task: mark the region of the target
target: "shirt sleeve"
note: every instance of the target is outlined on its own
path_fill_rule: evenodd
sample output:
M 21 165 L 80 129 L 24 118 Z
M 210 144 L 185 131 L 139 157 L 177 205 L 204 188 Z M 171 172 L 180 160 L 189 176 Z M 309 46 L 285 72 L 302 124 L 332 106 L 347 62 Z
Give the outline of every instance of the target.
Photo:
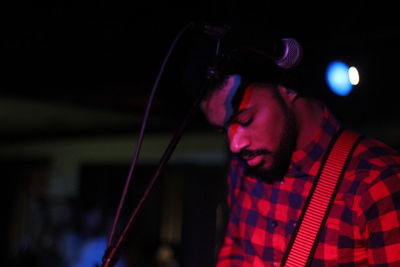
M 363 195 L 360 204 L 363 211 L 362 217 L 363 235 L 366 242 L 369 266 L 400 266 L 400 172 L 400 168 L 395 169 L 391 168 L 386 170 L 379 175 L 379 178 L 374 180 Z

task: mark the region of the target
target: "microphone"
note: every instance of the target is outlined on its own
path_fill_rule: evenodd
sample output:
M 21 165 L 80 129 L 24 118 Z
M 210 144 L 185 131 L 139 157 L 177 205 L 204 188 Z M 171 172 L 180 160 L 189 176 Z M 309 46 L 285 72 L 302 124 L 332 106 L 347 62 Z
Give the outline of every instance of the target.
M 279 66 L 284 69 L 288 69 L 296 66 L 301 62 L 303 53 L 302 48 L 298 41 L 292 38 L 285 38 L 281 39 L 283 46 L 283 52 L 280 57 L 275 59 L 275 63 Z
M 303 53 L 303 49 L 298 41 L 292 38 L 283 38 L 278 41 L 274 38 L 272 38 L 276 40 L 261 40 L 261 42 L 256 45 L 242 45 L 241 48 L 243 50 L 252 51 L 271 60 L 275 62 L 276 65 L 283 69 L 289 69 L 296 66 L 301 62 Z
M 302 61 L 303 50 L 301 46 L 298 41 L 293 38 L 283 38 L 277 42 L 275 38 L 268 38 L 268 40 L 263 40 L 266 42 L 259 44 L 256 48 L 251 45 L 246 48 L 257 52 L 272 59 L 280 68 L 285 69 L 289 69 L 298 65 Z M 231 27 L 225 24 L 223 25 L 218 25 L 202 22 L 198 23 L 194 23 L 195 27 L 198 27 L 204 34 L 220 39 L 226 35 L 227 33 L 231 31 Z M 253 32 L 249 28 L 243 32 L 244 36 L 238 36 L 236 41 L 240 43 L 243 38 L 246 39 L 245 35 Z

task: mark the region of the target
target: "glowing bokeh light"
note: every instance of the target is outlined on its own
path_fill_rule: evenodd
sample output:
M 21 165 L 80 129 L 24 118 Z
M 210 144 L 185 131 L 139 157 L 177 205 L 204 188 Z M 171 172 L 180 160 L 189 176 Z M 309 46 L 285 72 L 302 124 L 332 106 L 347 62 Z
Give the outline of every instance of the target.
M 360 79 L 359 74 L 359 73 L 356 67 L 352 66 L 353 67 L 350 67 L 348 71 L 349 79 L 349 80 L 352 85 L 356 85 L 358 84 Z
M 350 81 L 349 76 L 349 67 L 344 63 L 340 61 L 334 61 L 328 65 L 326 73 L 326 80 L 331 90 L 336 94 L 342 96 L 348 95 L 351 91 L 353 86 Z

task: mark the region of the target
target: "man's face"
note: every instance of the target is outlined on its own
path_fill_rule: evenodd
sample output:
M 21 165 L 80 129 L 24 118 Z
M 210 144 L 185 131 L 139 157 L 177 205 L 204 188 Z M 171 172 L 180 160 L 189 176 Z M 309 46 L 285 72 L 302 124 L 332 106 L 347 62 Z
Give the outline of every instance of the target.
M 290 161 L 291 156 L 294 150 L 297 137 L 296 123 L 292 112 L 287 106 L 281 97 L 265 84 L 251 85 L 246 88 L 238 108 L 233 109 L 231 101 L 238 88 L 241 81 L 239 75 L 230 75 L 223 87 L 213 92 L 210 97 L 203 101 L 201 107 L 209 122 L 213 125 L 224 130 L 226 134 L 231 152 L 239 154 L 248 164 L 253 174 L 261 176 L 283 176 L 286 171 Z M 281 179 L 283 177 L 263 177 L 269 180 Z

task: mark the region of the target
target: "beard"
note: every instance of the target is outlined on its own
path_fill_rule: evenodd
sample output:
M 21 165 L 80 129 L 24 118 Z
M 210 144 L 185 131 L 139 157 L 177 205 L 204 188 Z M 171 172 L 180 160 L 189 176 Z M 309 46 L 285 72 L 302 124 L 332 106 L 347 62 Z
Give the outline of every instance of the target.
M 270 184 L 272 184 L 278 181 L 282 181 L 289 168 L 293 152 L 295 151 L 296 147 L 296 142 L 298 135 L 298 130 L 296 122 L 294 115 L 292 111 L 285 108 L 285 123 L 281 139 L 279 143 L 278 149 L 274 152 L 266 151 L 265 150 L 257 152 L 260 154 L 270 154 L 272 157 L 272 162 L 269 168 L 262 167 L 262 163 L 257 166 L 249 166 L 246 169 L 245 174 L 262 180 Z

